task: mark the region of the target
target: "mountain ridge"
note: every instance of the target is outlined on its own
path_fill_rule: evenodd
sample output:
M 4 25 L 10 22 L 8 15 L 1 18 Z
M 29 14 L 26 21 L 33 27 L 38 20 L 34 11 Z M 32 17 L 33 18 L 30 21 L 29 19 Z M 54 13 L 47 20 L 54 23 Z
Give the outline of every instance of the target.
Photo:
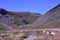
M 13 29 L 19 27 L 17 26 L 23 25 L 30 24 L 36 20 L 38 19 L 36 18 L 40 18 L 38 17 L 43 16 L 41 14 L 37 13 L 25 12 L 18 12 L 8 11 L 4 9 L 0 8 L 1 9 L 0 12 L 0 23 L 4 24 L 9 28 L 7 29 L 8 31 L 11 27 Z M 0 27 L 2 27 L 1 25 Z M 6 14 L 6 12 L 7 12 L 7 13 Z M 3 13 L 3 14 L 2 15 L 2 13 Z M 5 28 L 5 27 L 4 26 L 4 28 Z
M 28 28 L 34 29 L 33 28 L 59 28 L 60 24 L 59 26 L 60 22 L 60 4 L 50 10 L 44 15 L 39 18 L 34 22 L 32 23 L 34 24 L 32 24 L 21 26 L 19 27 L 23 29 L 25 28 L 29 29 Z M 57 26 L 58 27 L 56 27 L 56 26 Z

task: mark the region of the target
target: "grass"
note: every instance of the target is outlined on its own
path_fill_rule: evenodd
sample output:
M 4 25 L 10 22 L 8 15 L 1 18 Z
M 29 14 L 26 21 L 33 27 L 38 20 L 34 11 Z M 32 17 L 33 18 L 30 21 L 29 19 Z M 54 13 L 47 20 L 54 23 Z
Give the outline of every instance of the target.
M 36 31 L 36 33 L 35 31 L 36 35 L 40 36 L 44 34 L 43 33 L 42 31 Z

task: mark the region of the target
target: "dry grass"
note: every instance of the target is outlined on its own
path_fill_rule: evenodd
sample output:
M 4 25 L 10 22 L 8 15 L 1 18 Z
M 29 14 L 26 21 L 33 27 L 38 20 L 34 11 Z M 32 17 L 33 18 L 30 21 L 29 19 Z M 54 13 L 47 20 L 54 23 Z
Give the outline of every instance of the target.
M 5 33 L 0 33 L 0 40 L 25 40 L 23 39 L 28 38 L 28 36 L 26 37 L 25 33 L 26 34 L 31 32 L 11 32 L 13 31 Z M 60 32 L 59 31 L 55 31 L 55 35 L 51 36 L 49 33 L 48 35 L 44 33 L 40 34 L 39 35 L 35 34 L 37 31 L 34 32 L 32 30 L 31 33 L 33 32 L 34 34 L 32 34 L 36 36 L 32 38 L 34 39 L 32 40 L 60 40 Z M 38 33 L 42 33 L 40 32 L 38 30 Z

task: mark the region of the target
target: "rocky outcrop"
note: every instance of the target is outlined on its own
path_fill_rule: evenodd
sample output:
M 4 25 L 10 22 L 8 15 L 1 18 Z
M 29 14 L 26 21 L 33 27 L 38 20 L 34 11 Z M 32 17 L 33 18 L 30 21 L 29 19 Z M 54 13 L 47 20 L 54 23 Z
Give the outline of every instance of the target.
M 6 15 L 8 13 L 5 9 L 1 8 L 0 9 L 0 14 L 2 15 Z

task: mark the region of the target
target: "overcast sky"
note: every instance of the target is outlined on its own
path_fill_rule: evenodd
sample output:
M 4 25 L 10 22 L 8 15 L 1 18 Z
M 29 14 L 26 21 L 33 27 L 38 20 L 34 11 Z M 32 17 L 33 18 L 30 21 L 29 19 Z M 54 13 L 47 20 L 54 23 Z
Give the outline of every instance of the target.
M 8 10 L 19 11 L 26 11 L 39 13 L 44 14 L 49 10 L 59 4 L 60 4 L 60 0 L 0 0 L 0 8 L 3 8 Z

